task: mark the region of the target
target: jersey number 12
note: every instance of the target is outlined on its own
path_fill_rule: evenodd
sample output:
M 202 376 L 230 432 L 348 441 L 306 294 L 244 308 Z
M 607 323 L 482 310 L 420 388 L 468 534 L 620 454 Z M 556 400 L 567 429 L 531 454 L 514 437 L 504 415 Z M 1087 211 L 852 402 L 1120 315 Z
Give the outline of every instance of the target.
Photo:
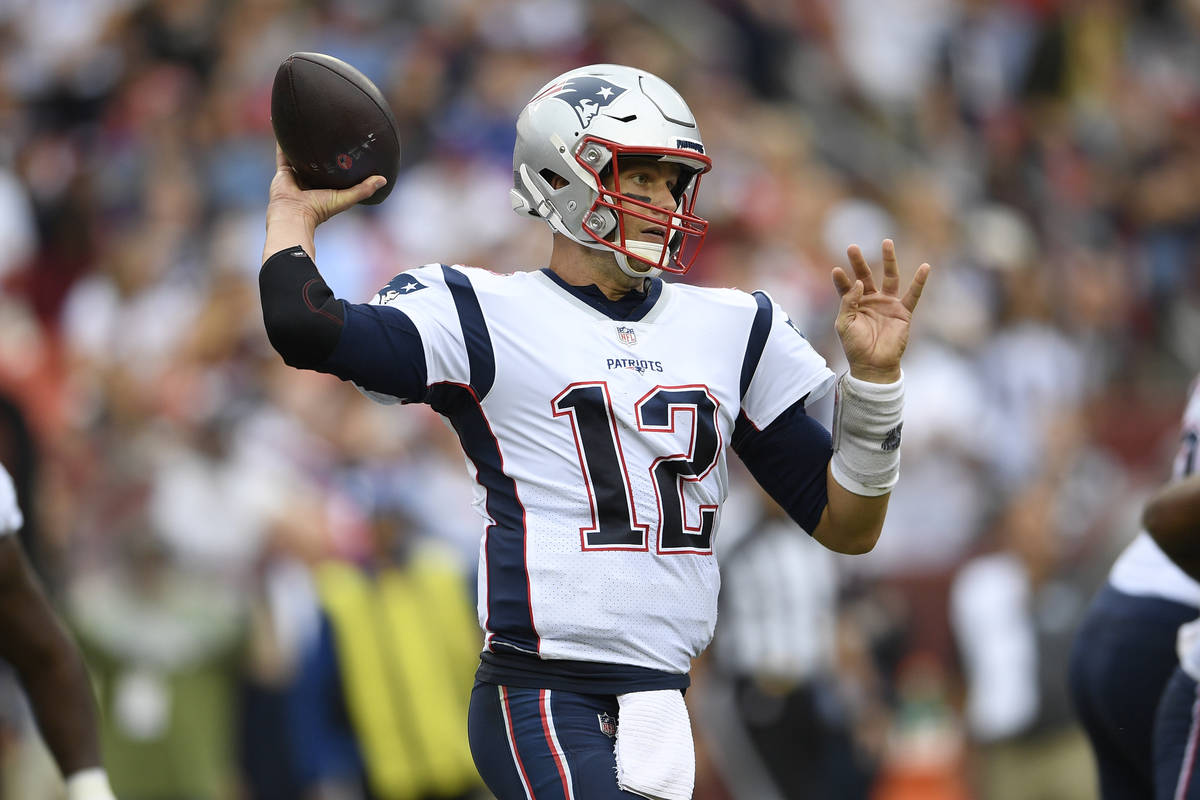
M 684 489 L 685 483 L 702 481 L 717 463 L 721 443 L 717 427 L 717 402 L 704 385 L 657 387 L 635 403 L 635 417 L 639 432 L 676 434 L 679 411 L 691 418 L 692 434 L 689 452 L 659 455 L 649 467 L 658 503 L 658 553 L 712 553 L 711 539 L 717 510 L 715 505 L 699 505 L 699 519 L 689 526 Z M 569 416 L 591 505 L 592 525 L 580 530 L 584 550 L 648 550 L 648 524 L 639 522 L 611 399 L 605 382 L 572 383 L 551 402 L 554 416 Z

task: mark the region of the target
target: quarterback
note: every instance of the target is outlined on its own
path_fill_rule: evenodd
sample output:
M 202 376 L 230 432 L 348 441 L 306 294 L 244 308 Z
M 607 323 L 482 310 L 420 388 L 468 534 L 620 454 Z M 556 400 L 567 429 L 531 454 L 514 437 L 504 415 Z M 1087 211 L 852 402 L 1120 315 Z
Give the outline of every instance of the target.
M 728 485 L 727 456 L 731 449 L 794 520 L 821 544 L 840 553 L 867 553 L 877 540 L 898 470 L 903 392 L 900 360 L 929 267 L 922 264 L 903 295 L 893 244 L 884 240 L 879 282 L 858 247 L 849 247 L 849 270 L 834 268 L 831 278 L 841 299 L 836 325 L 850 369 L 839 380 L 768 295 L 664 282 L 660 273 L 683 274 L 696 259 L 708 227 L 695 208 L 702 175 L 713 167 L 691 111 L 675 89 L 650 73 L 624 66 L 593 65 L 559 75 L 537 92 L 518 116 L 511 199 L 514 212 L 543 220 L 551 228 L 554 248 L 547 268 L 503 275 L 461 265 L 433 264 L 402 272 L 365 305 L 335 299 L 314 265 L 316 226 L 371 194 L 384 182 L 378 175 L 348 190 L 300 190 L 282 154 L 270 190 L 260 292 L 268 336 L 288 365 L 335 374 L 380 402 L 426 402 L 450 422 L 467 457 L 482 523 L 477 602 L 484 642 L 469 717 L 470 744 L 479 772 L 499 799 L 688 798 L 693 788 L 694 754 L 683 694 L 690 664 L 714 634 L 719 581 L 713 546 Z M 805 414 L 806 403 L 837 386 L 833 433 Z

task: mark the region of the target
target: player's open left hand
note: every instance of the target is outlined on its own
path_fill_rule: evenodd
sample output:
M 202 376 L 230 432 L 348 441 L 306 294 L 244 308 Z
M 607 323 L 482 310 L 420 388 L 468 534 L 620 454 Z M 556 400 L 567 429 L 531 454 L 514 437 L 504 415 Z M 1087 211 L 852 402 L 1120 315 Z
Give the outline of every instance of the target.
M 276 148 L 276 160 L 277 170 L 270 185 L 268 208 L 268 219 L 274 214 L 299 214 L 310 222 L 313 228 L 337 214 L 368 198 L 386 183 L 386 178 L 377 175 L 366 178 L 358 184 L 347 189 L 302 189 L 297 181 L 294 170 L 277 143 Z
M 853 278 L 842 267 L 835 267 L 832 272 L 833 282 L 841 298 L 835 326 L 854 377 L 875 382 L 892 382 L 900 378 L 900 360 L 908 341 L 910 322 L 931 268 L 927 263 L 920 264 L 906 293 L 900 297 L 900 277 L 893 241 L 887 238 L 882 242 L 883 276 L 881 285 L 877 287 L 870 267 L 858 245 L 850 245 L 847 253 L 853 273 Z

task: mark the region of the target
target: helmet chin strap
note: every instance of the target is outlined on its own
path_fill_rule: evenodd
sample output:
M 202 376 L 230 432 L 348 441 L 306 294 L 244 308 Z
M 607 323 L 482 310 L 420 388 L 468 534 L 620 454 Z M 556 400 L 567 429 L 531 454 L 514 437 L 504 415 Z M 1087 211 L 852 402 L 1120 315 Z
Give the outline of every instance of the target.
M 647 265 L 643 262 L 638 261 L 642 269 L 635 268 L 626 254 L 614 250 L 613 254 L 620 269 L 627 275 L 637 278 L 653 278 L 658 276 L 663 272 L 660 268 Z M 625 246 L 635 254 L 651 261 L 657 261 L 661 258 L 665 245 L 634 240 L 625 242 Z

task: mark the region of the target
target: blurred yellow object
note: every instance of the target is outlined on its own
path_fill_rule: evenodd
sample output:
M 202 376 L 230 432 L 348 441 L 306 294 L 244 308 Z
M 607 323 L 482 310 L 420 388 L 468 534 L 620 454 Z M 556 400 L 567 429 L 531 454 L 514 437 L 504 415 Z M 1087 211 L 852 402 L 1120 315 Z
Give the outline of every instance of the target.
M 480 636 L 463 578 L 453 564 L 436 556 L 418 554 L 402 567 L 389 566 L 372 573 L 342 562 L 326 562 L 316 572 L 322 606 L 331 620 L 346 701 L 373 792 L 386 800 L 461 794 L 480 783 L 469 748 L 466 722 L 472 675 L 478 659 Z

